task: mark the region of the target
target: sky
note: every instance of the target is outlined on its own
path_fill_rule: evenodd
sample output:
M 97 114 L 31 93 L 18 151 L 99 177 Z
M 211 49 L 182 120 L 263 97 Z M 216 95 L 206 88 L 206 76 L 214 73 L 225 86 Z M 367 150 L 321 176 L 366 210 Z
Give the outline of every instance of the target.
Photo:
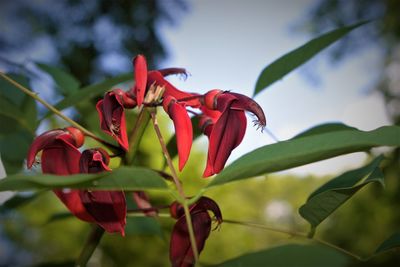
M 246 1 L 224 0 L 215 1 L 205 0 L 201 1 L 189 1 L 189 12 L 180 19 L 176 27 L 163 26 L 160 32 L 166 44 L 170 57 L 163 63 L 163 67 L 185 67 L 191 74 L 186 81 L 179 78 L 171 79 L 178 88 L 196 92 L 204 92 L 215 88 L 237 92 L 251 96 L 258 76 L 264 67 L 286 53 L 310 40 L 312 36 L 292 30 L 305 18 L 315 0 Z M 378 47 L 371 46 L 333 66 L 329 60 L 327 52 L 323 52 L 304 66 L 286 76 L 254 98 L 264 109 L 267 119 L 267 128 L 280 140 L 285 140 L 315 125 L 330 122 L 341 122 L 367 131 L 391 123 L 386 115 L 384 103 L 380 95 L 372 90 L 377 77 L 376 71 L 382 53 Z M 367 158 L 362 152 L 352 154 L 292 169 L 284 172 L 300 175 L 314 174 L 319 175 L 329 175 L 362 165 Z M 262 133 L 253 128 L 250 119 L 245 138 L 241 145 L 234 150 L 228 162 L 258 147 L 276 142 L 266 133 Z

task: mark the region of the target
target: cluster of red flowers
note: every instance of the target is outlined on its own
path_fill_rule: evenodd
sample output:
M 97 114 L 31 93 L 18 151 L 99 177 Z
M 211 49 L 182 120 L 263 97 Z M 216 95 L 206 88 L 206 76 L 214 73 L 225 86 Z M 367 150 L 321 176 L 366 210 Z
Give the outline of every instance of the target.
M 131 90 L 127 91 L 116 89 L 106 93 L 96 106 L 99 115 L 101 128 L 104 132 L 112 136 L 118 143 L 122 151 L 128 151 L 129 145 L 127 134 L 125 116 L 125 110 L 143 106 L 155 106 L 162 105 L 165 111 L 173 121 L 176 135 L 179 160 L 179 170 L 183 169 L 188 159 L 192 145 L 193 131 L 191 120 L 187 108 L 197 109 L 201 112 L 198 126 L 209 139 L 207 162 L 203 176 L 207 177 L 220 172 L 223 168 L 232 150 L 240 144 L 246 131 L 246 121 L 245 110 L 253 113 L 257 118 L 256 122 L 260 127 L 264 127 L 266 123 L 264 114 L 260 106 L 249 97 L 239 94 L 215 89 L 203 94 L 192 93 L 181 91 L 163 78 L 173 74 L 180 74 L 187 75 L 185 69 L 177 68 L 171 68 L 159 70 L 148 70 L 145 58 L 139 54 L 133 61 L 134 67 L 135 85 Z M 43 173 L 62 175 L 68 175 L 82 173 L 95 173 L 112 170 L 108 167 L 109 157 L 106 151 L 100 148 L 87 149 L 82 152 L 78 151 L 84 142 L 84 135 L 79 129 L 72 127 L 47 131 L 35 139 L 28 152 L 27 167 L 31 168 L 38 153 L 42 150 L 41 165 Z M 98 224 L 107 232 L 119 232 L 123 235 L 126 222 L 126 205 L 124 191 L 105 191 L 67 190 L 53 190 L 58 197 L 75 216 L 82 220 Z M 170 256 L 173 266 L 191 266 L 194 261 L 184 214 L 182 206 L 174 202 L 171 206 L 171 216 L 177 219 L 172 235 Z M 193 204 L 190 208 L 197 245 L 200 252 L 211 229 L 211 218 L 206 210 L 211 210 L 214 214 L 218 223 L 222 222 L 222 215 L 216 203 L 211 199 L 203 197 Z M 152 103 L 145 103 L 145 96 L 153 88 L 162 88 L 164 92 L 161 101 Z M 151 206 L 143 192 L 134 192 L 134 198 L 140 209 Z

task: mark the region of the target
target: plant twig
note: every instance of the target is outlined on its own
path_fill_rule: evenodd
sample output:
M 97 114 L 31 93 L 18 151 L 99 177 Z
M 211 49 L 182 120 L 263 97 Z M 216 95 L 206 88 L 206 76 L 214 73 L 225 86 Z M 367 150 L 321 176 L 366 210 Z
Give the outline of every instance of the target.
M 155 112 L 150 113 L 154 128 L 160 143 L 162 150 L 172 174 L 173 179 L 181 199 L 179 202 L 181 203 L 184 209 L 186 221 L 188 228 L 189 236 L 194 256 L 196 262 L 198 262 L 198 251 L 194 233 L 190 212 L 189 213 L 188 201 L 186 197 L 182 186 L 177 175 L 175 168 L 173 165 L 172 160 L 168 151 L 160 130 L 158 124 Z
M 223 222 L 226 223 L 241 225 L 249 227 L 257 228 L 265 230 L 284 234 L 305 239 L 310 240 L 323 245 L 334 249 L 342 253 L 352 257 L 360 261 L 366 261 L 363 258 L 349 251 L 335 245 L 329 242 L 316 237 L 310 238 L 307 233 L 299 232 L 286 229 L 272 227 L 257 223 L 250 222 L 246 222 L 234 220 L 224 219 Z
M 82 250 L 76 262 L 76 267 L 85 267 L 99 243 L 104 233 L 104 229 L 98 226 L 99 225 L 94 225 L 92 230 L 87 239 L 85 245 Z

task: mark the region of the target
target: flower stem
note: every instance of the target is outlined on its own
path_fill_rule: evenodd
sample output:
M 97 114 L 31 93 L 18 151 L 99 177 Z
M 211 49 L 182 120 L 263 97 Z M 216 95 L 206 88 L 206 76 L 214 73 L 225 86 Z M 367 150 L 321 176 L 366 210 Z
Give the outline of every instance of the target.
M 162 150 L 172 174 L 173 179 L 181 199 L 179 202 L 181 203 L 184 209 L 185 217 L 188 228 L 189 236 L 195 260 L 195 262 L 198 262 L 199 255 L 198 251 L 192 223 L 191 216 L 189 210 L 188 201 L 186 197 L 182 186 L 177 175 L 175 168 L 173 165 L 172 160 L 168 151 L 160 130 L 158 124 L 155 112 L 150 113 L 154 128 L 160 143 Z
M 125 165 L 130 165 L 133 161 L 135 155 L 139 147 L 140 142 L 143 135 L 150 120 L 150 116 L 148 111 L 144 108 L 142 108 L 139 112 L 134 127 L 129 135 L 129 148 L 128 153 L 126 153 L 124 160 Z
M 296 237 L 299 237 L 305 239 L 311 240 L 315 242 L 334 249 L 342 253 L 352 257 L 360 261 L 364 261 L 365 259 L 349 251 L 335 245 L 331 243 L 316 237 L 310 238 L 307 233 L 293 231 L 288 229 L 276 228 L 257 223 L 250 222 L 246 222 L 234 220 L 224 219 L 223 222 L 226 223 L 241 225 L 249 227 L 257 228 L 269 231 L 285 234 Z
M 82 250 L 76 262 L 76 267 L 82 267 L 86 266 L 88 262 L 99 243 L 104 233 L 104 229 L 98 226 L 99 225 L 94 225 L 92 230 L 86 241 L 85 245 Z
M 76 128 L 77 128 L 82 131 L 85 135 L 90 137 L 103 144 L 110 147 L 110 148 L 119 149 L 119 148 L 111 144 L 106 141 L 101 139 L 78 123 L 64 115 L 61 111 L 57 109 L 52 105 L 40 97 L 39 97 L 37 93 L 33 92 L 14 80 L 9 77 L 5 74 L 1 72 L 0 71 L 0 76 L 5 80 L 11 84 L 15 86 L 15 87 L 42 104 L 43 105 L 48 109 L 61 118 Z

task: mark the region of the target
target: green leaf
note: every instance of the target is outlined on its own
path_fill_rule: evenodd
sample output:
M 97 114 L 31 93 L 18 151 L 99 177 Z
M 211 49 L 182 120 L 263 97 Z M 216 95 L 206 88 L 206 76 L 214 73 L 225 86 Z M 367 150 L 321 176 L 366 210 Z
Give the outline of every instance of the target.
M 95 97 L 101 96 L 107 91 L 111 89 L 111 87 L 117 84 L 128 81 L 132 79 L 132 73 L 129 73 L 111 78 L 99 83 L 92 85 L 87 86 L 81 89 L 75 93 L 65 98 L 55 105 L 56 109 L 62 110 L 66 108 L 77 104 L 83 101 L 87 101 Z
M 299 211 L 300 215 L 310 223 L 313 228 L 317 227 L 320 223 L 353 196 L 357 192 L 366 185 L 373 182 L 377 182 L 384 186 L 384 176 L 382 172 L 379 168 L 379 165 L 383 158 L 382 156 L 379 156 L 369 164 L 365 166 L 342 174 L 323 185 L 310 195 L 305 204 L 300 207 Z M 362 183 L 358 184 L 367 174 L 368 176 Z
M 307 130 L 293 137 L 293 139 L 296 138 L 304 137 L 313 135 L 325 133 L 337 131 L 354 130 L 358 130 L 354 127 L 353 127 L 346 125 L 342 123 L 328 123 L 324 124 L 318 125 Z
M 68 212 L 61 212 L 53 214 L 52 214 L 47 220 L 44 224 L 46 225 L 47 224 L 64 220 L 66 219 L 75 218 L 75 217 L 72 213 Z
M 129 217 L 129 214 L 127 218 L 127 223 L 125 228 L 125 232 L 127 236 L 132 235 L 154 235 L 162 237 L 162 231 L 160 223 L 154 218 L 150 217 Z
M 347 266 L 348 260 L 347 256 L 332 249 L 331 248 L 313 245 L 288 244 L 269 249 L 251 253 L 240 256 L 222 263 L 214 266 L 223 267 L 242 267 L 246 266 L 257 267 L 271 266 L 276 267 L 338 267 Z
M 66 188 L 85 188 L 93 190 L 127 190 L 127 191 L 152 189 L 163 190 L 169 190 L 168 187 L 163 178 L 153 171 L 145 168 L 137 167 L 121 167 L 110 172 L 106 172 L 95 174 L 82 174 L 63 176 L 44 174 L 31 175 L 17 174 L 8 176 L 0 181 L 0 191 L 19 190 L 19 191 L 43 189 Z
M 395 248 L 399 248 L 400 246 L 400 233 L 394 233 L 387 239 L 376 249 L 375 254 L 381 253 Z
M 70 74 L 59 68 L 52 66 L 40 63 L 36 63 L 37 66 L 42 70 L 50 75 L 53 79 L 55 83 L 60 90 L 63 95 L 70 95 L 70 94 L 75 92 L 79 89 L 80 85 L 80 82 L 74 77 Z
M 353 30 L 367 23 L 368 22 L 361 22 L 348 26 L 339 28 L 319 36 L 290 52 L 284 55 L 265 67 L 259 76 L 255 86 L 254 96 L 266 88 L 309 60 L 321 51 L 335 42 Z
M 384 146 L 400 146 L 400 126 L 385 126 L 371 131 L 361 131 L 356 129 L 343 131 L 330 132 L 292 139 L 261 147 L 244 155 L 228 166 L 212 180 L 208 187 L 219 185 L 226 183 L 267 173 L 279 171 L 334 157 L 345 154 L 361 151 L 367 151 L 373 147 Z

